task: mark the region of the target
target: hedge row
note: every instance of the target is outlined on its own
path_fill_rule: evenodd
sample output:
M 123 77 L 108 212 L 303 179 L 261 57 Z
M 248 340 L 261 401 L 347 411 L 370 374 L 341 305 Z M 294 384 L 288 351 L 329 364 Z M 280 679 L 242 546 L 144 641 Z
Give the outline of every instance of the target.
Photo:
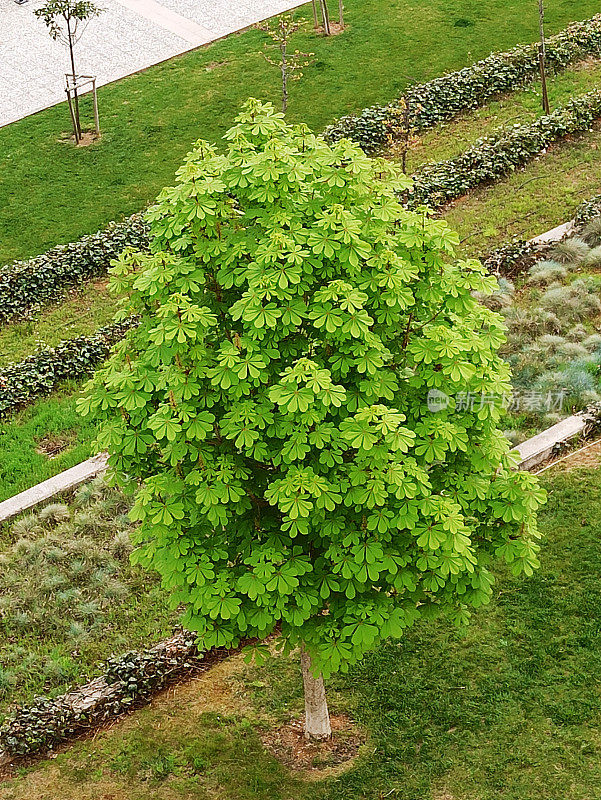
M 27 404 L 39 396 L 50 393 L 61 381 L 71 379 L 78 380 L 91 373 L 108 355 L 113 344 L 120 340 L 131 327 L 138 323 L 134 317 L 122 322 L 104 327 L 91 336 L 82 336 L 64 341 L 54 348 L 43 349 L 22 361 L 0 370 L 0 419 Z
M 76 242 L 55 247 L 43 254 L 25 261 L 16 261 L 0 267 L 0 324 L 16 318 L 53 299 L 66 287 L 76 285 L 85 280 L 105 274 L 112 260 L 126 247 L 141 249 L 148 247 L 148 228 L 141 215 L 137 214 L 120 223 L 112 223 L 104 230 L 83 237 Z
M 332 142 L 346 136 L 359 143 L 367 153 L 390 141 L 404 126 L 403 103 L 408 103 L 409 126 L 420 129 L 452 117 L 462 110 L 478 107 L 496 94 L 513 89 L 534 75 L 538 69 L 538 52 L 536 43 L 517 47 L 505 53 L 493 54 L 473 65 L 411 88 L 403 98 L 386 106 L 374 106 L 364 110 L 360 115 L 343 117 L 325 130 L 325 134 Z M 106 273 L 110 263 L 126 246 L 141 250 L 148 245 L 148 229 L 141 215 L 135 215 L 121 223 L 113 223 L 104 230 L 69 244 L 58 246 L 39 256 L 0 267 L 0 325 L 53 299 L 65 288 Z M 574 23 L 547 41 L 547 56 L 549 67 L 557 71 L 588 55 L 601 55 L 601 14 L 588 20 Z
M 56 698 L 36 697 L 32 704 L 17 709 L 0 728 L 0 751 L 15 757 L 28 756 L 47 751 L 69 738 L 87 729 L 112 719 L 144 701 L 163 688 L 185 670 L 189 670 L 198 663 L 200 656 L 196 648 L 194 635 L 185 632 L 164 643 L 142 652 L 133 651 L 108 661 L 101 677 L 82 689 Z M 94 699 L 90 702 L 86 702 L 89 695 Z
M 480 139 L 472 146 L 455 158 L 427 164 L 414 175 L 414 185 L 405 196 L 404 200 L 409 209 L 424 205 L 438 209 L 446 203 L 463 195 L 480 184 L 504 177 L 539 154 L 543 153 L 550 144 L 568 134 L 589 129 L 594 121 L 601 115 L 601 90 L 595 90 L 572 100 L 549 115 L 540 117 L 534 123 L 517 125 Z
M 364 109 L 360 114 L 344 116 L 326 129 L 325 134 L 332 142 L 344 137 L 354 140 L 369 154 L 395 139 L 407 124 L 416 131 L 453 117 L 459 112 L 480 106 L 499 93 L 510 91 L 534 78 L 539 72 L 538 43 L 518 46 L 507 52 L 493 54 L 473 65 L 410 88 L 402 97 L 386 106 L 377 105 Z M 585 57 L 601 55 L 601 14 L 590 19 L 574 23 L 547 40 L 547 63 L 550 70 L 558 71 Z M 406 107 L 408 120 L 403 119 Z

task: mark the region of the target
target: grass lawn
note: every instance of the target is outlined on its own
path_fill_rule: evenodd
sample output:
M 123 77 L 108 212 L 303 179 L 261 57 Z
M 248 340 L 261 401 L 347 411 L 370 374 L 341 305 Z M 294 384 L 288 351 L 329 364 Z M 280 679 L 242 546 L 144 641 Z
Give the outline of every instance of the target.
M 95 437 L 95 425 L 78 414 L 75 408 L 75 400 L 80 388 L 68 383 L 49 398 L 42 399 L 6 420 L 0 422 L 0 502 L 92 456 L 92 443 Z
M 252 30 L 189 53 L 99 90 L 102 142 L 77 150 L 63 138 L 70 124 L 64 104 L 0 129 L 0 262 L 40 253 L 56 243 L 70 241 L 142 208 L 165 185 L 171 183 L 174 172 L 193 141 L 200 137 L 216 141 L 229 126 L 241 102 L 250 95 L 278 102 L 277 72 L 259 55 L 265 35 Z M 376 102 L 389 101 L 406 86 L 463 66 L 489 53 L 537 38 L 537 7 L 529 0 L 425 0 L 346 0 L 346 16 L 349 26 L 345 34 L 327 39 L 310 34 L 298 37 L 298 48 L 316 53 L 313 64 L 306 69 L 302 82 L 293 86 L 289 115 L 292 121 L 304 121 L 317 131 L 338 116 Z M 570 20 L 587 18 L 599 10 L 596 0 L 547 0 L 548 33 L 562 29 Z M 304 16 L 310 18 L 310 7 L 304 7 Z
M 55 347 L 61 340 L 75 338 L 81 335 L 89 335 L 113 321 L 118 305 L 117 299 L 107 291 L 106 280 L 92 280 L 67 292 L 61 300 L 44 308 L 41 312 L 35 313 L 28 319 L 0 327 L 0 368 L 21 360 L 34 353 L 39 347 Z
M 530 123 L 543 114 L 540 83 L 536 82 L 523 89 L 509 93 L 476 109 L 464 113 L 450 121 L 425 130 L 417 137 L 407 156 L 407 172 L 412 175 L 422 164 L 456 157 L 472 145 L 480 137 L 488 135 L 502 127 L 509 127 L 514 124 Z M 598 88 L 601 80 L 601 61 L 590 59 L 547 79 L 551 109 L 565 105 L 572 98 Z M 394 158 L 399 145 L 391 150 Z
M 591 131 L 550 147 L 547 154 L 536 159 L 504 180 L 479 187 L 444 210 L 442 214 L 451 227 L 459 233 L 464 249 L 472 255 L 479 256 L 502 244 L 515 236 L 527 239 L 544 232 L 571 218 L 579 204 L 598 192 L 601 185 L 601 126 L 598 122 Z
M 536 176 L 533 182 L 520 171 L 512 179 L 519 189 L 512 193 L 511 203 L 507 203 L 505 181 L 495 184 L 458 201 L 445 213 L 451 225 L 459 229 L 470 253 L 481 255 L 517 231 L 528 238 L 568 218 L 580 201 L 595 193 L 601 182 L 601 160 L 597 157 L 598 136 L 583 136 L 575 151 L 573 141 L 556 145 L 549 154 L 525 168 Z M 39 346 L 55 346 L 63 339 L 91 333 L 112 321 L 118 301 L 107 292 L 105 280 L 94 280 L 68 292 L 64 299 L 41 310 L 30 319 L 0 328 L 0 367 L 28 356 Z M 408 158 L 408 172 L 414 171 L 423 162 L 453 157 L 466 148 L 476 139 L 502 125 L 533 119 L 540 115 L 540 96 L 536 86 L 511 94 L 446 124 L 425 132 L 414 144 Z M 587 92 L 601 80 L 601 63 L 591 61 L 586 67 L 567 71 L 549 81 L 550 98 L 554 105 L 564 104 L 571 96 Z M 532 197 L 538 198 L 533 212 Z M 568 169 L 568 179 L 564 179 L 564 169 Z
M 476 613 L 469 629 L 457 632 L 441 619 L 413 630 L 401 642 L 384 645 L 346 675 L 329 681 L 331 711 L 350 713 L 367 735 L 366 745 L 351 769 L 341 774 L 329 769 L 312 774 L 310 782 L 279 764 L 262 746 L 260 734 L 301 713 L 302 701 L 298 665 L 275 657 L 264 668 L 245 667 L 237 660 L 162 696 L 151 706 L 90 741 L 84 741 L 0 786 L 1 800 L 19 800 L 31 797 L 142 799 L 209 798 L 268 800 L 378 800 L 388 796 L 404 800 L 588 800 L 601 796 L 601 701 L 598 694 L 601 665 L 601 548 L 601 473 L 593 470 L 560 474 L 545 480 L 551 499 L 542 513 L 544 540 L 540 571 L 532 578 L 513 578 L 500 570 L 494 603 Z

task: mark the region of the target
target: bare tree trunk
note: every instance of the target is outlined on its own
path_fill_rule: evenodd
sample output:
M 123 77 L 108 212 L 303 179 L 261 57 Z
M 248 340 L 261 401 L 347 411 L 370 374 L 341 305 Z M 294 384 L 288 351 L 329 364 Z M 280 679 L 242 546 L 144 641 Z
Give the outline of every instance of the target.
M 312 0 L 312 5 L 314 21 L 314 27 L 316 30 L 319 26 L 318 12 L 317 5 L 317 0 Z
M 315 678 L 311 670 L 311 659 L 309 654 L 305 649 L 303 644 L 301 648 L 301 666 L 304 686 L 305 708 L 305 738 L 316 740 L 325 740 L 331 738 L 332 733 L 323 679 L 322 674 Z
M 281 50 L 281 66 L 282 88 L 282 111 L 285 115 L 287 108 L 288 99 L 287 80 L 287 52 L 286 43 L 282 41 Z
M 339 24 L 342 30 L 344 27 L 344 5 L 343 0 L 339 0 Z
M 71 31 L 70 19 L 65 17 L 67 25 L 68 40 L 74 85 L 73 93 L 74 105 L 73 113 L 75 138 L 76 144 L 81 140 L 81 130 L 79 108 L 79 101 L 77 91 L 77 83 L 74 59 L 74 48 L 73 35 Z
M 327 36 L 331 35 L 329 16 L 329 13 L 327 5 L 327 0 L 320 0 L 320 3 L 322 12 L 324 27 L 324 31 Z
M 544 0 L 538 0 L 539 14 L 539 27 L 540 35 L 539 58 L 539 65 L 541 77 L 543 108 L 544 112 L 548 115 L 550 112 L 550 107 L 547 88 L 546 75 L 546 52 L 544 26 Z

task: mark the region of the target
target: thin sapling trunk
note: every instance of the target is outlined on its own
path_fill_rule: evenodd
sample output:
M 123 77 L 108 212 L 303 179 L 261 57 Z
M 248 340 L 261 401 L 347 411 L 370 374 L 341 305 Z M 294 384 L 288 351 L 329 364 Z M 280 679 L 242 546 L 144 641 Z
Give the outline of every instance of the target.
M 311 657 L 302 645 L 301 650 L 301 665 L 304 687 L 305 709 L 305 738 L 313 740 L 326 740 L 331 738 L 332 733 L 323 678 L 321 674 L 316 678 L 311 670 Z
M 327 4 L 327 0 L 320 0 L 320 3 L 322 11 L 323 21 L 324 27 L 324 31 L 327 36 L 331 35 L 329 13 Z
M 73 83 L 74 86 L 73 91 L 74 106 L 75 136 L 76 144 L 81 140 L 81 130 L 79 108 L 77 89 L 77 83 L 74 59 L 74 48 L 73 35 L 71 28 L 70 20 L 69 16 L 65 16 L 67 27 L 68 44 L 72 69 Z
M 543 110 L 547 116 L 550 112 L 550 105 L 548 95 L 546 76 L 546 50 L 545 43 L 544 20 L 544 0 L 538 0 L 540 41 L 539 50 L 539 65 L 541 77 L 542 98 L 543 102 Z
M 316 30 L 319 26 L 319 22 L 317 4 L 317 0 L 312 0 L 312 6 L 314 22 L 314 27 Z
M 281 45 L 281 65 L 282 87 L 282 111 L 285 115 L 287 109 L 288 99 L 288 94 L 287 81 L 288 77 L 287 70 L 287 48 L 286 41 L 283 41 Z

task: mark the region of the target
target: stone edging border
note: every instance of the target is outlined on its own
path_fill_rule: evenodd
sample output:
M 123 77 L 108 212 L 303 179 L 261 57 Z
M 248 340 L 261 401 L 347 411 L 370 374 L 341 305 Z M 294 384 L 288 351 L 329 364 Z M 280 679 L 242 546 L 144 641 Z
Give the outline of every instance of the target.
M 57 745 L 98 728 L 126 713 L 141 707 L 151 700 L 153 696 L 182 678 L 205 671 L 240 649 L 215 648 L 199 653 L 194 642 L 194 635 L 186 631 L 182 631 L 148 649 L 138 652 L 133 651 L 109 660 L 105 666 L 105 674 L 52 700 L 42 697 L 35 698 L 31 704 L 18 708 L 0 728 L 0 736 L 5 749 L 0 751 L 0 771 L 16 762 L 45 755 Z

